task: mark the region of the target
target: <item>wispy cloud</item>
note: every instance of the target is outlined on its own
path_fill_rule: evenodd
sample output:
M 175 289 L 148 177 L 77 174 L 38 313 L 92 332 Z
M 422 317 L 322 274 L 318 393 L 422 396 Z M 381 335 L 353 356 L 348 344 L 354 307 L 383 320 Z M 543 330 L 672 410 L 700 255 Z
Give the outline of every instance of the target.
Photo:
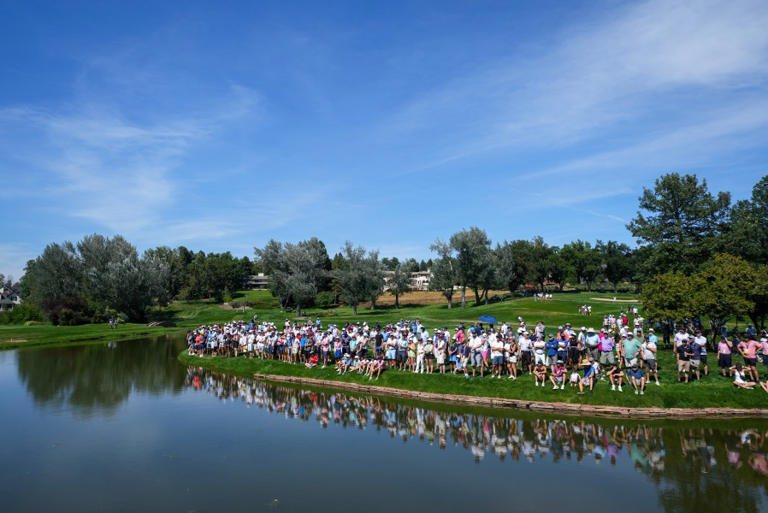
M 52 183 L 42 191 L 48 198 L 57 197 L 63 204 L 63 214 L 85 219 L 114 232 L 133 234 L 151 225 L 163 223 L 162 211 L 175 202 L 179 187 L 172 173 L 185 159 L 193 145 L 202 144 L 215 132 L 232 120 L 254 113 L 258 107 L 258 94 L 242 86 L 232 86 L 225 100 L 221 100 L 208 111 L 191 116 L 165 115 L 154 121 L 132 121 L 115 106 L 82 105 L 62 111 L 52 111 L 31 107 L 16 107 L 0 110 L 0 119 L 9 132 L 16 129 L 24 131 L 42 152 L 29 154 L 28 163 L 51 174 Z
M 376 136 L 402 142 L 430 138 L 438 144 L 421 152 L 428 159 L 414 165 L 410 170 L 429 169 L 492 151 L 529 151 L 533 148 L 563 148 L 599 137 L 614 137 L 610 129 L 636 130 L 639 138 L 659 138 L 658 122 L 652 132 L 643 132 L 650 111 L 663 116 L 665 105 L 668 128 L 672 132 L 701 123 L 717 123 L 722 107 L 735 103 L 742 108 L 745 99 L 754 99 L 754 110 L 761 107 L 768 70 L 768 4 L 761 1 L 707 1 L 651 0 L 643 3 L 607 9 L 603 17 L 574 26 L 559 34 L 560 45 L 531 56 L 482 63 L 410 103 L 384 122 Z M 693 118 L 674 110 L 674 104 L 693 106 Z

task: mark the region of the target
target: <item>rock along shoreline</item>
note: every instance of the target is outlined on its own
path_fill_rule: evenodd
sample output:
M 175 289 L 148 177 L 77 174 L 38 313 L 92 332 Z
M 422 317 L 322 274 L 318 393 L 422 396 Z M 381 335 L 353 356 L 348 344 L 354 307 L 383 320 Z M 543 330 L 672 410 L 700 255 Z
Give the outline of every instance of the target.
M 357 392 L 402 397 L 424 401 L 446 403 L 458 403 L 466 405 L 520 410 L 553 414 L 582 415 L 601 417 L 629 417 L 635 419 L 664 419 L 741 418 L 768 418 L 768 409 L 728 408 L 658 408 L 579 404 L 477 396 L 446 394 L 407 390 L 395 388 L 285 375 L 275 375 L 254 373 L 254 378 L 273 382 L 292 383 L 349 390 Z

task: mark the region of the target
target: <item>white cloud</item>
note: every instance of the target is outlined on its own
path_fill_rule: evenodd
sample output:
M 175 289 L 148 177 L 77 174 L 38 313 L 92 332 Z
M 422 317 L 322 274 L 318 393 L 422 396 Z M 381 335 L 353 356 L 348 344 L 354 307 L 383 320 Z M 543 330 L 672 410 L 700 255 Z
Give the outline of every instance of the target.
M 634 132 L 637 139 L 659 138 L 659 130 L 675 131 L 701 123 L 716 123 L 724 106 L 744 107 L 745 99 L 754 101 L 756 110 L 766 96 L 764 87 L 768 72 L 768 3 L 759 0 L 729 1 L 708 1 L 652 0 L 643 3 L 604 10 L 600 18 L 584 21 L 560 35 L 554 49 L 498 61 L 480 63 L 475 69 L 461 69 L 461 75 L 422 95 L 386 120 L 374 136 L 408 147 L 414 140 L 432 139 L 434 146 L 421 145 L 423 159 L 410 170 L 432 169 L 457 160 L 498 150 L 522 152 L 534 149 L 561 149 L 587 141 L 597 141 L 614 136 L 613 128 L 620 133 Z M 653 116 L 653 133 L 645 126 L 649 116 Z
M 65 110 L 51 111 L 27 107 L 16 107 L 0 110 L 0 117 L 8 131 L 18 129 L 32 134 L 37 151 L 28 156 L 29 164 L 50 174 L 53 184 L 41 191 L 48 199 L 57 198 L 66 206 L 63 214 L 88 220 L 115 232 L 131 234 L 163 222 L 161 212 L 175 201 L 178 187 L 171 173 L 183 162 L 191 147 L 204 141 L 227 123 L 253 113 L 258 110 L 259 94 L 245 87 L 233 85 L 224 100 L 219 100 L 207 113 L 185 116 L 164 115 L 153 121 L 130 121 L 115 106 L 83 105 Z

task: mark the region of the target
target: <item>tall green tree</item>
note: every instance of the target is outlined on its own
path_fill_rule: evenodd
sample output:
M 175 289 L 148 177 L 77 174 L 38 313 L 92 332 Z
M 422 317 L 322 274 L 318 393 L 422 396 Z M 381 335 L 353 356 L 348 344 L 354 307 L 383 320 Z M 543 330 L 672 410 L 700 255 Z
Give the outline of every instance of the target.
M 576 282 L 586 284 L 588 289 L 591 290 L 593 284 L 602 272 L 601 260 L 597 250 L 588 242 L 577 240 L 568 244 L 564 245 L 560 252 L 560 254 L 572 271 L 574 277 Z
M 630 279 L 634 271 L 632 252 L 628 245 L 614 241 L 609 241 L 605 242 L 598 240 L 596 244 L 596 250 L 599 255 L 605 277 L 613 286 L 615 292 L 617 292 L 619 283 L 626 279 Z
M 740 257 L 726 254 L 716 254 L 714 259 L 691 277 L 691 286 L 690 303 L 694 316 L 707 319 L 710 327 L 710 334 L 714 343 L 729 318 L 739 318 L 749 313 L 754 308 L 754 303 L 748 296 L 749 291 L 753 290 L 755 276 L 753 267 Z
M 453 296 L 458 277 L 455 267 L 455 261 L 453 255 L 453 250 L 449 244 L 438 239 L 430 246 L 431 251 L 435 252 L 439 257 L 434 261 L 432 268 L 432 276 L 429 285 L 430 290 L 436 290 L 441 292 L 446 297 L 448 309 L 452 308 Z
M 511 242 L 506 241 L 496 247 L 495 252 L 497 256 L 499 277 L 500 282 L 513 294 L 533 275 L 534 262 L 533 245 L 530 241 L 524 240 L 516 240 Z
M 727 252 L 741 256 L 752 263 L 768 264 L 768 176 L 764 176 L 753 188 L 751 198 L 737 202 L 732 209 L 730 230 L 726 238 Z
M 696 175 L 671 173 L 656 179 L 653 189 L 645 188 L 639 199 L 639 211 L 627 227 L 642 246 L 651 248 L 641 266 L 643 281 L 656 274 L 672 271 L 680 271 L 690 274 L 696 271 L 724 246 L 723 234 L 728 230 L 730 211 L 730 194 L 726 192 L 710 193 L 705 179 L 700 180 Z
M 463 309 L 466 305 L 466 288 L 470 287 L 475 291 L 476 304 L 480 303 L 480 295 L 479 291 L 482 281 L 486 278 L 489 266 L 491 265 L 491 242 L 485 231 L 476 227 L 472 227 L 453 234 L 450 239 L 450 244 L 455 252 L 455 259 L 458 282 L 461 288 L 461 305 Z
M 398 265 L 394 270 L 387 284 L 389 292 L 395 297 L 395 305 L 398 310 L 400 306 L 399 297 L 411 290 L 410 273 L 405 272 L 402 266 Z
M 378 254 L 369 253 L 361 246 L 355 246 L 348 240 L 342 251 L 345 263 L 343 267 L 338 268 L 333 271 L 341 291 L 341 298 L 345 303 L 353 308 L 353 313 L 357 316 L 357 310 L 360 303 L 371 298 L 376 289 L 382 289 L 383 276 L 371 276 L 371 270 L 376 265 L 371 262 L 378 259 Z

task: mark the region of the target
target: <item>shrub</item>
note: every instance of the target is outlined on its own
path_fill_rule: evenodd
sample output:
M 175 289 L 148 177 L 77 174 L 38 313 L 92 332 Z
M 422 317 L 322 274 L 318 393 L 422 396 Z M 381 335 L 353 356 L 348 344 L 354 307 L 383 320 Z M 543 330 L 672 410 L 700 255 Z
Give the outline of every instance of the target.
M 21 305 L 17 305 L 14 310 L 1 313 L 0 316 L 0 324 L 22 324 L 28 321 L 43 321 L 43 314 L 36 306 L 30 303 L 22 303 Z
M 335 305 L 335 294 L 331 291 L 325 291 L 318 294 L 315 300 L 315 305 L 320 308 L 326 309 L 331 308 Z

